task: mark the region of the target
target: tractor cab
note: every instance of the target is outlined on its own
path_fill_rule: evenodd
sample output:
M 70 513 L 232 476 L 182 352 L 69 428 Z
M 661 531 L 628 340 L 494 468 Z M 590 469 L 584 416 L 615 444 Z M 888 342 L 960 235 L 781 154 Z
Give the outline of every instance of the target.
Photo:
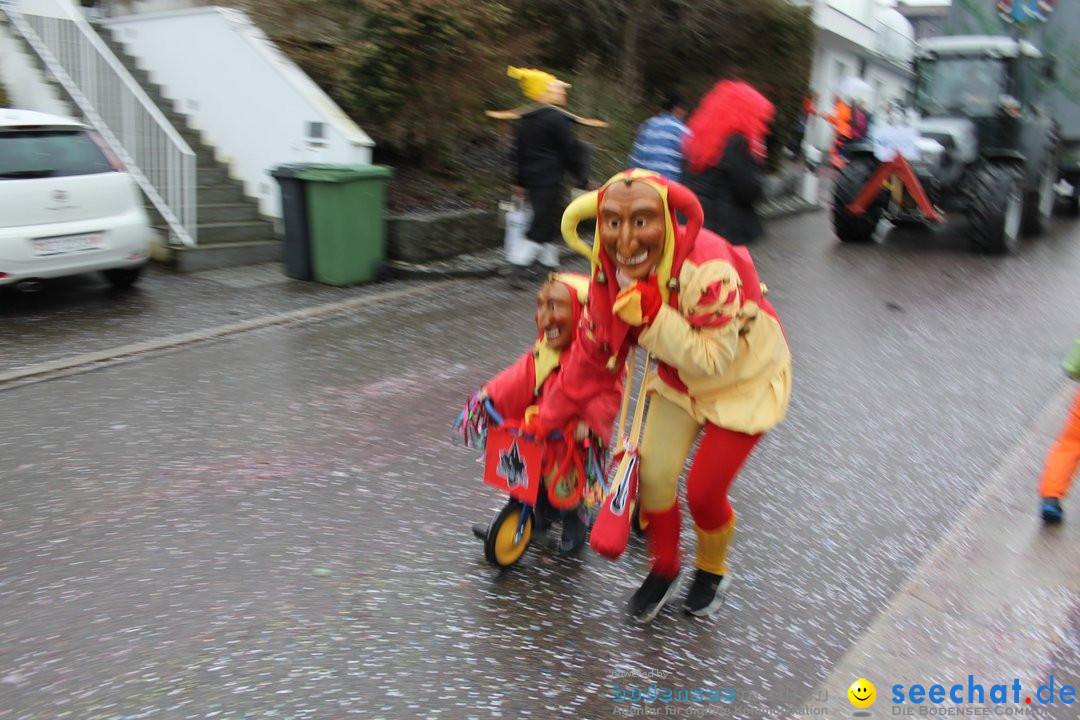
M 1023 130 L 1029 118 L 1043 114 L 1039 101 L 1038 78 L 1047 71 L 1048 65 L 1039 50 L 1029 42 L 1006 37 L 984 36 L 954 36 L 928 39 L 922 42 L 916 57 L 917 76 L 914 105 L 921 119 L 917 126 L 921 135 L 935 139 L 956 156 L 955 160 L 964 165 L 973 162 L 980 154 L 1019 150 L 1026 145 Z

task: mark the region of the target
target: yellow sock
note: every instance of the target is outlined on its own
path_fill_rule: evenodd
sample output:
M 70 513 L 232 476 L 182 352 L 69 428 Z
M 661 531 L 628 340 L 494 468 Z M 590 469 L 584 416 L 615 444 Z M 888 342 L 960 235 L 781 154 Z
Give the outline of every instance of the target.
M 734 515 L 729 521 L 716 530 L 706 531 L 695 525 L 695 530 L 697 537 L 697 549 L 695 567 L 717 575 L 727 575 L 726 559 L 729 546 L 734 534 L 736 521 Z

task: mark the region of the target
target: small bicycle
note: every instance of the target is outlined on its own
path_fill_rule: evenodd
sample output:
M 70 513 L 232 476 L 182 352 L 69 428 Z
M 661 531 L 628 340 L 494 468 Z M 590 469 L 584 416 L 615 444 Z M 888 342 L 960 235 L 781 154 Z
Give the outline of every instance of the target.
M 529 545 L 536 520 L 547 521 L 537 513 L 542 491 L 551 507 L 557 510 L 577 511 L 583 506 L 588 516 L 606 495 L 606 449 L 597 438 L 590 436 L 580 443 L 557 431 L 541 439 L 526 431 L 521 421 L 504 421 L 489 398 L 480 399 L 471 397 L 453 427 L 462 432 L 465 446 L 485 450 L 484 482 L 509 494 L 509 499 L 487 526 L 474 525 L 473 533 L 484 541 L 485 560 L 498 567 L 506 568 L 518 562 Z

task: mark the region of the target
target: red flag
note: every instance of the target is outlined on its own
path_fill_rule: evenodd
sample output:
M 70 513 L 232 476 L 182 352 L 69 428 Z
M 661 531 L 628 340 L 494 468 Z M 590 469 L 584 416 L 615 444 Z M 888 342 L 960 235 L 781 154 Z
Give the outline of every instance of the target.
M 639 457 L 636 449 L 622 453 L 612 483 L 612 487 L 593 525 L 590 535 L 590 545 L 595 552 L 609 559 L 617 559 L 625 549 L 628 541 L 631 525 L 631 509 L 637 493 Z
M 507 493 L 512 497 L 530 505 L 535 505 L 541 482 L 542 446 L 520 437 L 504 427 L 489 428 L 487 441 L 484 482 Z

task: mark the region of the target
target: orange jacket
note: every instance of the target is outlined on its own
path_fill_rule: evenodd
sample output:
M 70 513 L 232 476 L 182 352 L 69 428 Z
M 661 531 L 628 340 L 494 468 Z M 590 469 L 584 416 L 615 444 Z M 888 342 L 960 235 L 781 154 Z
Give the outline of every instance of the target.
M 835 103 L 833 113 L 825 116 L 825 119 L 832 124 L 836 135 L 845 138 L 851 137 L 851 129 L 852 107 L 838 98 Z

